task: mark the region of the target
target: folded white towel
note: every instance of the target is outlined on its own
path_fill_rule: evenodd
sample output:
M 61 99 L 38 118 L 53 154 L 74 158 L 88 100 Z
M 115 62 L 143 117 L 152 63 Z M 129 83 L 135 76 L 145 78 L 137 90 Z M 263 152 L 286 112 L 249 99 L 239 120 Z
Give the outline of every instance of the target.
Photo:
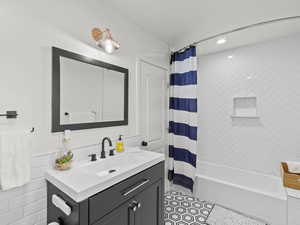
M 30 181 L 31 171 L 31 137 L 32 135 L 30 131 L 9 131 L 11 132 L 0 133 L 0 184 L 2 190 L 7 190 L 16 187 L 22 186 Z
M 286 162 L 288 166 L 288 171 L 291 173 L 299 173 L 300 175 L 300 162 L 288 161 Z

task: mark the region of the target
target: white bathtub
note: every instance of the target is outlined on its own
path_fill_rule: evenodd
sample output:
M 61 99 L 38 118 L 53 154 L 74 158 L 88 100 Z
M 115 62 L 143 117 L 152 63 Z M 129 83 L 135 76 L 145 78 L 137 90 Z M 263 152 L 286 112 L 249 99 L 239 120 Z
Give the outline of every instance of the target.
M 198 165 L 195 190 L 195 195 L 201 199 L 211 201 L 254 217 L 262 219 L 272 225 L 287 225 L 287 199 L 285 190 L 282 185 L 280 177 L 271 176 L 230 167 L 207 162 L 199 162 Z

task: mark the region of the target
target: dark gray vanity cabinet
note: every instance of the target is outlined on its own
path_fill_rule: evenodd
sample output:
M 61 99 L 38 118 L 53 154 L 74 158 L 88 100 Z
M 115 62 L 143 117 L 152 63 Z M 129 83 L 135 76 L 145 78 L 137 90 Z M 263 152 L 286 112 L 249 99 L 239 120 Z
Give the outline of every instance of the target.
M 98 193 L 79 203 L 77 203 L 64 193 L 52 184 L 48 182 L 48 223 L 55 221 L 60 222 L 61 225 L 163 225 L 163 206 L 164 184 L 164 162 L 161 162 L 133 176 L 126 179 L 119 183 L 112 186 L 105 190 Z M 51 196 L 54 194 L 62 198 L 72 209 L 72 213 L 68 216 L 64 214 L 51 203 Z
M 146 189 L 135 197 L 136 202 L 140 203 L 140 208 L 137 209 L 135 215 L 135 221 L 134 225 L 150 225 L 163 224 L 162 221 L 163 220 L 161 210 L 159 210 L 163 208 L 163 198 L 160 194 L 160 193 L 162 189 L 163 183 L 162 181 L 158 181 L 150 187 Z M 134 224 L 130 224 L 128 225 L 132 225 Z
M 127 225 L 134 224 L 134 220 L 133 211 L 132 213 L 128 203 L 125 203 L 114 210 L 92 225 Z
M 162 208 L 161 198 L 160 193 L 161 195 L 162 181 L 160 181 L 147 188 L 129 201 L 119 207 L 92 225 L 163 225 L 162 219 L 161 206 Z

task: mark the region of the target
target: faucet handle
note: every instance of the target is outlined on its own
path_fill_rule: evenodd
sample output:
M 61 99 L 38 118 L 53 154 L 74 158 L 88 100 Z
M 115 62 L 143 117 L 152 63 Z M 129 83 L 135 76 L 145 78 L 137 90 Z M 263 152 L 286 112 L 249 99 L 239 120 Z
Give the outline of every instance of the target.
M 110 150 L 109 151 L 109 156 L 113 156 L 114 154 L 115 148 L 114 148 Z
M 91 161 L 97 161 L 97 155 L 95 154 L 91 154 L 87 156 L 91 157 Z
M 105 154 L 105 150 L 102 150 L 100 156 L 101 159 L 106 158 Z

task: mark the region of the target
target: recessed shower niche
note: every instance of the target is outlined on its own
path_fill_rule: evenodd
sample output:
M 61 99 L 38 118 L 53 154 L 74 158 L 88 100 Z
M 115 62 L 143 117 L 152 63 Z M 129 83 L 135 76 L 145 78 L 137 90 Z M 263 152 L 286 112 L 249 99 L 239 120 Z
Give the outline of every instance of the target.
M 257 98 L 254 96 L 246 96 L 242 97 L 234 97 L 233 100 L 233 113 L 231 117 L 234 118 L 252 118 L 256 119 L 259 118 L 257 114 Z

